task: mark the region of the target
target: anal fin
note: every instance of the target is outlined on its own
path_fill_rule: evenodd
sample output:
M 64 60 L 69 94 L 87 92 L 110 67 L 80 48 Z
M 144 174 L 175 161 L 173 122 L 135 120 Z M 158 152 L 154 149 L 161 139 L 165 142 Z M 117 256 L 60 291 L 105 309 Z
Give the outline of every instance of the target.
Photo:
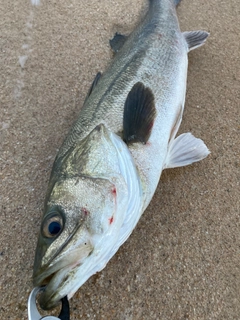
M 201 160 L 205 158 L 210 152 L 202 140 L 194 137 L 191 133 L 184 133 L 177 137 L 177 138 L 170 142 L 168 152 L 165 163 L 164 168 L 171 168 L 185 166 Z
M 188 46 L 189 50 L 190 51 L 197 48 L 201 46 L 205 43 L 207 38 L 209 35 L 209 33 L 205 31 L 199 30 L 197 31 L 191 31 L 183 32 L 183 36 L 184 36 Z
M 154 100 L 154 96 L 150 88 L 144 86 L 140 81 L 133 86 L 128 95 L 125 104 L 124 108 L 123 125 L 123 139 L 126 143 L 139 142 L 146 143 L 149 139 L 154 122 L 156 115 L 156 110 Z

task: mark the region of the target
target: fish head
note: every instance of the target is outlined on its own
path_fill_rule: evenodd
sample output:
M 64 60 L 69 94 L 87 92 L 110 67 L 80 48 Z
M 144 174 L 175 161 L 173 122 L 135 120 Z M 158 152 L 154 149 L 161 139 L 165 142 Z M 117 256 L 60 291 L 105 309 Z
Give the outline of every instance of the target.
M 108 133 L 101 129 L 96 130 L 79 145 L 75 147 L 61 164 L 61 168 L 50 179 L 50 190 L 46 198 L 45 207 L 36 250 L 33 275 L 33 282 L 35 286 L 46 285 L 45 290 L 40 294 L 39 302 L 42 309 L 48 310 L 56 306 L 65 295 L 72 296 L 76 289 L 76 284 L 80 280 L 75 278 L 76 270 L 82 266 L 92 255 L 96 254 L 96 249 L 104 237 L 111 231 L 114 224 L 116 236 L 119 229 L 114 223 L 122 217 L 116 211 L 123 210 L 127 198 L 126 183 L 119 173 L 116 151 L 108 139 Z
M 36 286 L 47 284 L 46 289 L 40 297 L 40 304 L 43 309 L 49 309 L 55 306 L 59 301 L 58 290 L 59 286 L 64 287 L 64 282 L 71 282 L 71 272 L 83 264 L 85 259 L 91 255 L 95 248 L 97 239 L 107 232 L 116 211 L 115 207 L 114 192 L 112 183 L 105 179 L 94 179 L 83 177 L 57 182 L 53 189 L 47 209 L 42 220 L 35 258 L 33 278 Z M 70 294 L 69 287 L 61 293 L 62 296 Z

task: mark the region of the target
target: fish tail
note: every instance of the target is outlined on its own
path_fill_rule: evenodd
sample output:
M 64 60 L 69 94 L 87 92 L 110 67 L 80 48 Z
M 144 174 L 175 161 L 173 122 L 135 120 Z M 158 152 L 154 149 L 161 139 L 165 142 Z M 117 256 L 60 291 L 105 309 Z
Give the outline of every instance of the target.
M 149 0 L 150 4 L 151 5 L 157 3 L 155 2 L 159 2 L 159 0 Z M 171 0 L 174 2 L 175 6 L 176 6 L 182 1 L 180 0 Z
M 174 4 L 177 6 L 180 2 L 182 0 L 174 0 Z

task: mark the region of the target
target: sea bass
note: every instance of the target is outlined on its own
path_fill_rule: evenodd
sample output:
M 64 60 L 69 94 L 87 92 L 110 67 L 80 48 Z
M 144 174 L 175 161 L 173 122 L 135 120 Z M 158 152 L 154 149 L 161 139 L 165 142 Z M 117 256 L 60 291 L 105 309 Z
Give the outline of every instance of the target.
M 57 155 L 53 167 L 46 197 L 43 217 L 35 257 L 33 280 L 35 286 L 47 284 L 40 298 L 40 304 L 43 309 L 51 309 L 66 295 L 70 298 L 87 279 L 104 268 L 111 258 L 131 234 L 139 219 L 151 200 L 156 189 L 163 169 L 184 166 L 204 158 L 210 153 L 202 140 L 195 138 L 190 132 L 175 137 L 181 123 L 185 100 L 188 60 L 187 55 L 189 51 L 203 45 L 209 33 L 202 31 L 180 32 L 175 6 L 180 1 L 168 0 L 149 0 L 149 8 L 143 20 L 129 36 L 118 34 L 109 42 L 116 56 L 105 74 L 98 73 L 89 91 L 79 116 L 66 138 Z

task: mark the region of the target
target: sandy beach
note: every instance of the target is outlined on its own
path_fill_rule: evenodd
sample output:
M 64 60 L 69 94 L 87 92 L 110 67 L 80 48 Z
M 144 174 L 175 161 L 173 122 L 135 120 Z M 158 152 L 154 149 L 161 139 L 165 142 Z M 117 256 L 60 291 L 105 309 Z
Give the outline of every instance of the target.
M 205 45 L 189 53 L 189 69 L 185 111 L 179 133 L 191 132 L 205 142 L 211 153 L 205 160 L 187 167 L 165 170 L 152 201 L 130 237 L 108 264 L 104 270 L 90 278 L 78 291 L 70 301 L 71 319 L 148 320 L 240 320 L 240 151 L 240 8 L 237 0 L 227 1 L 183 0 L 177 9 L 181 30 L 185 31 L 202 29 L 211 33 Z M 130 33 L 147 8 L 147 0 L 142 0 L 34 1 L 26 0 L 12 1 L 2 0 L 0 15 L 0 112 L 0 297 L 0 319 L 27 320 L 27 300 L 32 288 L 32 274 L 34 255 L 48 180 L 55 156 L 73 122 L 77 116 L 94 77 L 98 71 L 104 71 L 113 57 L 108 41 L 117 31 L 124 34 Z

